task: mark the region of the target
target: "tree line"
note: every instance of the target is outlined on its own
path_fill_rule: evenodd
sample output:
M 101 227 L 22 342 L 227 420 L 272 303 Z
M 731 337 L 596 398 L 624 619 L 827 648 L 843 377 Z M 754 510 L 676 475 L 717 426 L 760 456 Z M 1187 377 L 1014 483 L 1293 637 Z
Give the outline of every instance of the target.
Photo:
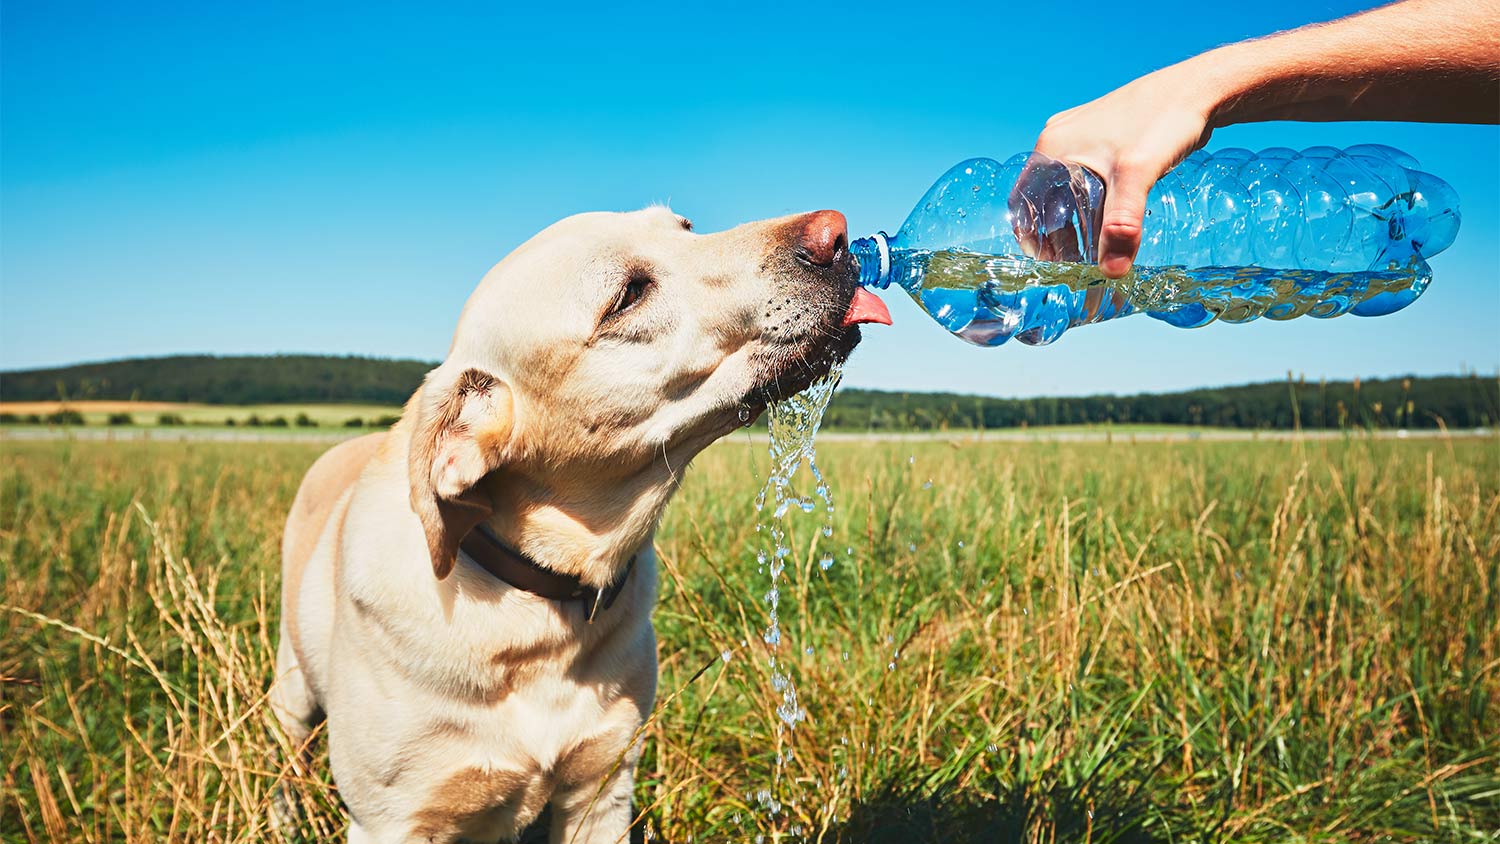
M 185 355 L 168 357 L 127 359 L 54 368 L 0 373 L 0 401 L 95 400 L 139 400 L 237 405 L 293 403 L 351 403 L 400 405 L 409 397 L 435 363 L 413 360 L 347 356 L 294 355 L 240 356 Z
M 1291 380 L 1157 394 L 1024 398 L 1001 398 L 945 393 L 908 393 L 854 389 L 838 391 L 823 422 L 826 429 L 885 431 L 1000 428 L 1088 424 L 1162 424 L 1267 429 L 1376 427 L 1381 428 L 1490 427 L 1500 424 L 1500 378 L 1469 375 L 1343 381 Z M 0 401 L 85 400 L 139 400 L 236 405 L 294 403 L 355 403 L 401 405 L 435 363 L 413 360 L 304 355 L 218 357 L 197 355 L 125 360 L 48 369 L 0 373 Z
M 824 428 L 877 431 L 1000 428 L 1089 424 L 1158 424 L 1270 429 L 1421 428 L 1473 428 L 1500 425 L 1500 379 L 1472 375 L 1340 381 L 1291 380 L 1159 394 L 1050 397 L 1011 399 L 940 393 L 897 393 L 851 389 L 839 391 L 825 416 Z

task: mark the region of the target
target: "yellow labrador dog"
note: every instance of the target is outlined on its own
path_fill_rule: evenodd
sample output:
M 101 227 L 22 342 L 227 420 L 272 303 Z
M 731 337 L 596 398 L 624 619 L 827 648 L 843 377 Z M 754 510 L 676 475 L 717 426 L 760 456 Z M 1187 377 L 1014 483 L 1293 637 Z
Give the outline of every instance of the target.
M 689 460 L 770 401 L 799 390 L 855 347 L 860 322 L 889 321 L 879 300 L 858 288 L 843 215 L 827 210 L 696 236 L 688 221 L 663 207 L 634 212 L 585 214 L 560 221 L 522 245 L 489 272 L 466 303 L 445 361 L 429 374 L 393 430 L 341 443 L 316 461 L 301 484 L 285 529 L 281 634 L 273 704 L 289 736 L 301 743 L 325 717 L 333 775 L 351 816 L 350 842 L 492 842 L 513 839 L 550 804 L 552 842 L 618 842 L 628 837 L 639 728 L 653 706 L 656 680 L 653 531 Z

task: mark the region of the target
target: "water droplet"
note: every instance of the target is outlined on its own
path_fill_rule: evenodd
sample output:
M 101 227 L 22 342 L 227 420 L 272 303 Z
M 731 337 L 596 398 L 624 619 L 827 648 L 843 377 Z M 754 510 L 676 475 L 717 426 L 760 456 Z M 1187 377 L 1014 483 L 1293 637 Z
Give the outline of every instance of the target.
M 732 657 L 732 652 L 729 650 L 723 650 L 720 655 L 722 662 L 727 663 L 731 661 Z
M 934 485 L 933 481 L 930 479 L 923 484 L 922 489 L 927 490 L 932 489 Z
M 819 561 L 820 570 L 826 571 L 830 569 L 834 562 L 833 557 L 829 556 L 824 556 Z
M 832 525 L 828 524 L 825 524 L 822 529 L 822 533 L 824 537 L 831 537 L 833 533 Z
M 896 666 L 894 660 L 888 664 L 887 669 L 889 671 L 894 671 Z
M 804 649 L 804 654 L 810 656 L 814 654 L 814 648 L 811 646 L 806 646 Z
M 992 743 L 986 746 L 986 751 L 993 754 L 998 752 L 998 748 L 996 744 Z
M 960 549 L 961 549 L 965 547 L 965 543 L 963 540 L 959 540 L 957 544 Z

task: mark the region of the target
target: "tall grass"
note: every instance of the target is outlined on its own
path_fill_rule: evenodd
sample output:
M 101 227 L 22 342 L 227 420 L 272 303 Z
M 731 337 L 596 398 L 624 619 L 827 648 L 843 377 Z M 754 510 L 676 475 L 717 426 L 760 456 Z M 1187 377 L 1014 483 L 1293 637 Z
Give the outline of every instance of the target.
M 1111 444 L 827 443 L 819 451 L 839 504 L 833 537 L 822 537 L 819 518 L 791 519 L 794 554 L 780 604 L 785 639 L 774 656 L 792 671 L 810 717 L 793 731 L 780 731 L 768 660 L 753 504 L 764 447 L 737 437 L 700 457 L 659 534 L 661 695 L 637 778 L 638 837 L 677 842 L 806 840 L 831 842 L 1500 840 L 1500 456 L 1497 441 Z M 321 448 L 301 445 L 5 443 L 0 520 L 0 838 L 23 841 L 319 841 L 340 831 L 343 817 L 325 766 L 293 771 L 264 697 L 273 673 L 280 525 L 301 472 Z M 277 779 L 293 779 L 302 808 L 300 826 L 271 831 L 269 806 Z

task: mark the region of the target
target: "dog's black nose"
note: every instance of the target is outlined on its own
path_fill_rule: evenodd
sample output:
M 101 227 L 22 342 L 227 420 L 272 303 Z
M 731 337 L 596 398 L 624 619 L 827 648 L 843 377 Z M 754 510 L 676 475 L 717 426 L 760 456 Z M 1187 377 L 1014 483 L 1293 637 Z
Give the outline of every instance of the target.
M 811 264 L 819 266 L 832 266 L 839 249 L 847 247 L 847 221 L 842 213 L 832 210 L 821 210 L 805 215 L 797 245 L 799 255 Z

